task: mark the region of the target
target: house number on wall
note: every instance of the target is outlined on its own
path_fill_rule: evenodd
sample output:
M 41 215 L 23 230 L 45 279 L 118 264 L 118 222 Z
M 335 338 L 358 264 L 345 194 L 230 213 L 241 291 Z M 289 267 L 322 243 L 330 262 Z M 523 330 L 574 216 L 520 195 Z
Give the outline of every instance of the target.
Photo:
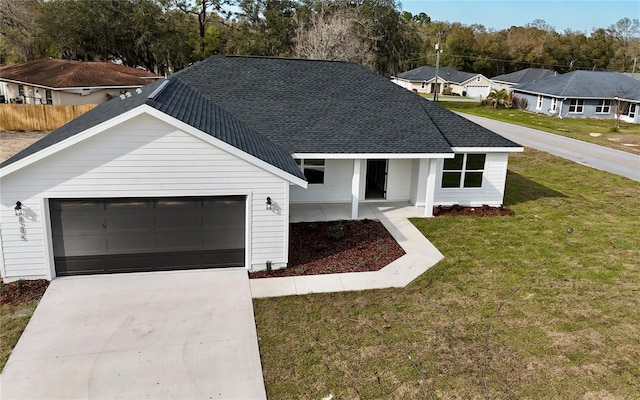
M 23 216 L 19 216 L 18 219 L 20 226 L 21 239 L 24 241 L 27 241 L 26 231 L 25 220 Z

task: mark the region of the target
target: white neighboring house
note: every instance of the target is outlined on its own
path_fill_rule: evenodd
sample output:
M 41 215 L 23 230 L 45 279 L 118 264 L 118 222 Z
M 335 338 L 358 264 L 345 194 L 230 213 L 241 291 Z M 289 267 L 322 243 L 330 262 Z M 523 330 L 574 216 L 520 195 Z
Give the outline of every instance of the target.
M 4 280 L 51 278 L 67 275 L 239 266 L 252 270 L 264 269 L 268 261 L 277 269 L 288 263 L 289 206 L 295 203 L 351 203 L 352 219 L 358 219 L 361 202 L 405 201 L 425 208 L 425 216 L 431 216 L 434 205 L 502 205 L 509 153 L 523 151 L 522 147 L 391 83 L 385 78 L 353 63 L 256 57 L 215 56 L 144 88 L 140 94 L 103 103 L 0 164 L 0 272 Z M 311 97 L 306 89 L 310 86 L 316 88 Z
M 449 67 L 439 67 L 437 82 L 436 84 L 436 68 L 431 66 L 423 66 L 399 74 L 391 79 L 396 84 L 416 93 L 431 94 L 435 92 L 439 94 L 447 93 L 456 94 L 461 96 L 482 99 L 487 97 L 493 87 L 493 83 L 481 74 L 462 72 Z
M 131 92 L 138 88 L 153 82 L 161 77 L 143 70 L 107 62 L 86 62 L 48 58 L 17 64 L 0 66 L 0 102 L 30 104 L 69 105 L 99 104 L 126 92 Z

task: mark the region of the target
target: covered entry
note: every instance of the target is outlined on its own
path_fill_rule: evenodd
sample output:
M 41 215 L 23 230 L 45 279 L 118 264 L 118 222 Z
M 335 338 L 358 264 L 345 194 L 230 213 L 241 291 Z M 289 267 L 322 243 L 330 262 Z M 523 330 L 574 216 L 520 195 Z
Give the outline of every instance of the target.
M 50 209 L 54 259 L 57 276 L 90 274 L 245 266 L 245 240 L 246 196 L 227 196 L 222 197 L 135 198 L 99 199 L 50 199 Z

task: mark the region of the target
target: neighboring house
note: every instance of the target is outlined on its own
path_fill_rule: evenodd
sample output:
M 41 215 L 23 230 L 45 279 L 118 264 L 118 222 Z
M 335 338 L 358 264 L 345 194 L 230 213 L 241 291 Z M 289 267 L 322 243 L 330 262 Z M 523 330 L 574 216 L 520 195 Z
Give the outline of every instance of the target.
M 640 123 L 640 82 L 617 72 L 589 71 L 574 71 L 563 75 L 551 76 L 524 84 L 514 86 L 512 90 L 514 97 L 526 99 L 528 111 L 554 116 L 576 118 L 615 118 L 617 107 L 622 113 L 621 120 L 633 123 Z
M 48 58 L 17 64 L 0 66 L 0 102 L 33 104 L 69 105 L 99 104 L 125 93 L 133 91 L 162 77 L 143 70 L 107 62 L 85 62 Z
M 509 152 L 521 152 L 523 147 L 401 88 L 361 66 L 344 62 L 232 56 L 214 56 L 149 86 L 129 97 L 106 102 L 58 129 L 0 165 L 0 271 L 4 280 L 52 278 L 63 275 L 234 266 L 243 266 L 251 270 L 265 269 L 268 261 L 277 269 L 288 264 L 289 208 L 292 203 L 351 203 L 352 218 L 358 218 L 360 202 L 406 202 L 425 207 L 425 216 L 431 216 L 434 205 L 500 206 L 503 202 Z
M 395 77 L 391 78 L 392 82 L 414 92 L 419 93 L 430 94 L 436 92 L 442 95 L 444 91 L 463 96 L 477 98 L 486 98 L 490 92 L 493 83 L 487 78 L 480 74 L 475 73 L 461 72 L 449 67 L 439 67 L 437 83 L 436 82 L 436 68 L 431 66 L 423 66 L 399 74 Z
M 493 77 L 491 80 L 494 84 L 493 88 L 499 91 L 504 89 L 508 91 L 514 86 L 517 85 L 527 83 L 547 77 L 557 75 L 557 73 L 551 70 L 539 68 L 526 68 L 518 71 Z
M 637 80 L 640 80 L 640 72 L 624 72 L 623 74 L 626 76 L 630 77 Z

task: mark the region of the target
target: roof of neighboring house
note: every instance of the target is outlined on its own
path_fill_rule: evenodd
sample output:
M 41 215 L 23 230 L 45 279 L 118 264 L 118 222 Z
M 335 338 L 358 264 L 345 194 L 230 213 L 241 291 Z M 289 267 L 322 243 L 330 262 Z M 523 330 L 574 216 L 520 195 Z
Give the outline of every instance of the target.
M 146 85 L 152 81 L 161 77 L 152 73 L 142 70 L 108 62 L 85 62 L 50 58 L 37 60 L 19 64 L 0 66 L 0 80 L 9 80 L 53 88 L 100 87 L 133 87 Z
M 397 78 L 403 79 L 409 81 L 428 81 L 435 78 L 436 72 L 436 68 L 432 66 L 423 66 L 398 74 Z M 458 83 L 463 83 L 479 75 L 478 73 L 463 72 L 447 66 L 439 67 L 438 75 L 439 79 L 443 79 L 449 82 Z
M 556 75 L 556 72 L 547 69 L 537 68 L 527 68 L 518 71 L 506 74 L 501 74 L 490 79 L 497 82 L 502 82 L 514 84 L 520 84 L 529 82 L 550 76 Z
M 522 147 L 397 85 L 359 65 L 345 62 L 238 56 L 213 56 L 163 80 L 144 87 L 141 92 L 123 100 L 116 99 L 103 103 L 47 136 L 0 165 L 5 166 L 144 104 L 148 105 L 298 177 L 302 175 L 291 155 L 295 153 L 346 154 L 397 154 L 452 153 L 451 147 Z M 157 88 L 159 93 L 149 97 Z
M 574 71 L 572 72 L 555 76 L 551 76 L 531 82 L 514 86 L 512 89 L 516 91 L 567 98 L 591 98 L 604 99 L 617 97 L 636 100 L 640 99 L 640 82 L 634 79 L 617 72 L 591 71 Z

